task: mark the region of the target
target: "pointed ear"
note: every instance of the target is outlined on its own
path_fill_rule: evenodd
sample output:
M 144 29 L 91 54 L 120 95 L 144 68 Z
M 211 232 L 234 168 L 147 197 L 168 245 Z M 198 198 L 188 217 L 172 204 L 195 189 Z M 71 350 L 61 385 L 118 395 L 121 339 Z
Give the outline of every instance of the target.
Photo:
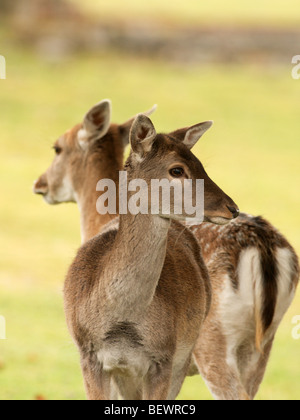
M 120 132 L 122 139 L 124 148 L 128 145 L 130 141 L 129 136 L 132 125 L 137 116 L 135 116 L 123 124 L 119 126 Z M 142 114 L 149 117 L 150 116 L 156 111 L 157 107 L 157 105 L 154 105 L 151 109 L 143 113 Z
M 130 134 L 130 141 L 133 153 L 137 154 L 140 158 L 144 158 L 145 154 L 151 151 L 153 143 L 157 135 L 156 131 L 152 122 L 146 115 L 140 114 L 135 120 L 132 126 Z
M 193 126 L 188 128 L 181 129 L 171 133 L 171 135 L 179 140 L 180 140 L 190 149 L 192 149 L 198 141 L 205 133 L 208 129 L 212 127 L 213 123 L 213 121 L 208 121 Z
M 87 144 L 91 141 L 93 141 L 103 137 L 107 133 L 110 126 L 111 116 L 111 102 L 108 100 L 104 100 L 98 104 L 93 107 L 86 115 L 83 122 L 83 127 L 80 131 L 79 136 L 79 142 L 82 147 L 86 147 Z

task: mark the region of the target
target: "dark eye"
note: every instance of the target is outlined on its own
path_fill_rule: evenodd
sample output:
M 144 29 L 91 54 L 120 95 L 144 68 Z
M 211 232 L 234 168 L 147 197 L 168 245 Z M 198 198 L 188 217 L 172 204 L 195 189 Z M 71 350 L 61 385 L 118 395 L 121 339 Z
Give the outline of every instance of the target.
M 58 146 L 54 146 L 53 148 L 56 154 L 57 155 L 61 154 L 62 150 L 62 148 Z
M 170 170 L 170 175 L 175 178 L 179 178 L 184 176 L 185 172 L 183 168 L 179 167 L 178 168 L 174 168 Z

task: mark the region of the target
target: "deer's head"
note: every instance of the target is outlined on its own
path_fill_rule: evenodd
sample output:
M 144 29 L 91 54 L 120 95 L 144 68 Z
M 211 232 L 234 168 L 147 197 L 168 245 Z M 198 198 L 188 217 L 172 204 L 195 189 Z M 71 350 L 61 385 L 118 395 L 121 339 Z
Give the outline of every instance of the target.
M 183 205 L 185 198 L 185 180 L 204 180 L 204 220 L 217 224 L 225 224 L 239 215 L 239 209 L 232 199 L 227 195 L 210 179 L 201 163 L 191 151 L 192 148 L 207 130 L 212 126 L 212 122 L 205 122 L 186 128 L 178 130 L 169 134 L 157 134 L 152 122 L 146 115 L 139 115 L 133 124 L 130 135 L 130 139 L 132 151 L 127 163 L 129 178 L 134 179 L 143 178 L 150 187 L 152 180 L 161 180 L 166 179 L 182 184 L 183 198 Z M 175 214 L 174 210 L 175 206 L 176 193 L 172 193 L 171 200 L 170 214 L 166 215 L 161 212 L 159 214 L 164 217 L 176 219 L 189 219 L 197 216 L 189 214 L 184 212 L 184 207 L 181 215 Z M 196 189 L 193 185 L 192 196 L 193 194 L 193 205 L 197 204 Z
M 118 171 L 122 169 L 123 165 L 123 158 L 124 150 L 129 141 L 129 134 L 131 126 L 134 120 L 134 117 L 121 125 L 111 124 L 111 102 L 108 100 L 104 100 L 92 108 L 86 115 L 82 123 L 77 125 L 60 137 L 54 145 L 55 157 L 50 167 L 34 184 L 34 193 L 42 195 L 46 202 L 50 204 L 57 204 L 65 202 L 77 202 L 77 196 L 86 188 L 88 183 L 94 183 L 94 188 L 101 177 L 101 168 L 105 173 L 105 177 L 110 172 L 112 178 L 116 178 Z M 146 114 L 150 115 L 155 110 L 155 106 Z

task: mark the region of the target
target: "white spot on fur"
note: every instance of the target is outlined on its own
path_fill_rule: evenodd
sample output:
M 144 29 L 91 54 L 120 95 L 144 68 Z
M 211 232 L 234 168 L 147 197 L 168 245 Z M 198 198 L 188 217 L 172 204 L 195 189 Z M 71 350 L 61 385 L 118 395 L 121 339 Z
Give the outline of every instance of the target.
M 83 150 L 86 150 L 88 148 L 88 144 L 89 136 L 86 130 L 86 129 L 83 128 L 79 130 L 77 136 L 78 142 L 80 146 Z
M 210 248 L 210 243 L 209 243 L 205 245 L 204 250 L 206 252 L 208 252 Z
M 101 350 L 97 354 L 97 358 L 103 367 L 104 371 L 133 377 L 134 378 L 140 378 L 144 377 L 147 373 L 150 367 L 150 362 L 146 356 L 141 352 L 135 349 L 128 349 L 126 344 L 120 339 L 119 345 L 111 345 L 107 346 Z
M 76 198 L 75 198 L 73 186 L 68 177 L 65 177 L 62 181 L 61 186 L 57 192 L 55 197 L 58 202 L 76 202 Z
M 145 160 L 144 159 L 141 155 L 137 153 L 133 153 L 133 155 L 132 156 L 136 163 L 141 163 Z
M 49 204 L 54 204 L 72 202 L 77 202 L 72 184 L 68 176 L 65 176 L 62 180 L 59 186 L 56 190 L 52 192 L 48 192 L 48 194 L 44 196 L 45 201 Z

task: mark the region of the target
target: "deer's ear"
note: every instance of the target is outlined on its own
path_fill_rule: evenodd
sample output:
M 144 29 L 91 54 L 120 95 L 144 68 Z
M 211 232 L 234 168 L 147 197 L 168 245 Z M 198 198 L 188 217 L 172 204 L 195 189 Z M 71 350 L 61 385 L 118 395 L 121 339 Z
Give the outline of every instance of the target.
M 98 104 L 93 107 L 86 115 L 83 122 L 83 127 L 80 131 L 79 136 L 79 142 L 82 147 L 86 147 L 89 142 L 101 138 L 106 135 L 110 126 L 111 116 L 111 102 L 108 100 L 104 100 Z
M 188 128 L 181 129 L 171 133 L 171 135 L 179 140 L 180 140 L 190 149 L 192 149 L 198 141 L 205 133 L 208 129 L 212 127 L 213 123 L 213 121 L 208 121 L 193 126 Z
M 133 123 L 136 118 L 136 116 L 119 126 L 120 133 L 122 138 L 124 148 L 128 145 L 130 141 L 129 136 L 131 128 Z M 150 116 L 156 111 L 157 107 L 157 105 L 154 105 L 151 109 L 143 113 L 142 114 L 149 117 Z
M 153 143 L 157 135 L 156 131 L 152 122 L 146 115 L 141 114 L 137 116 L 137 117 L 133 123 L 130 134 L 130 141 L 133 153 L 137 154 L 140 158 L 144 158 L 145 154 L 151 151 Z

